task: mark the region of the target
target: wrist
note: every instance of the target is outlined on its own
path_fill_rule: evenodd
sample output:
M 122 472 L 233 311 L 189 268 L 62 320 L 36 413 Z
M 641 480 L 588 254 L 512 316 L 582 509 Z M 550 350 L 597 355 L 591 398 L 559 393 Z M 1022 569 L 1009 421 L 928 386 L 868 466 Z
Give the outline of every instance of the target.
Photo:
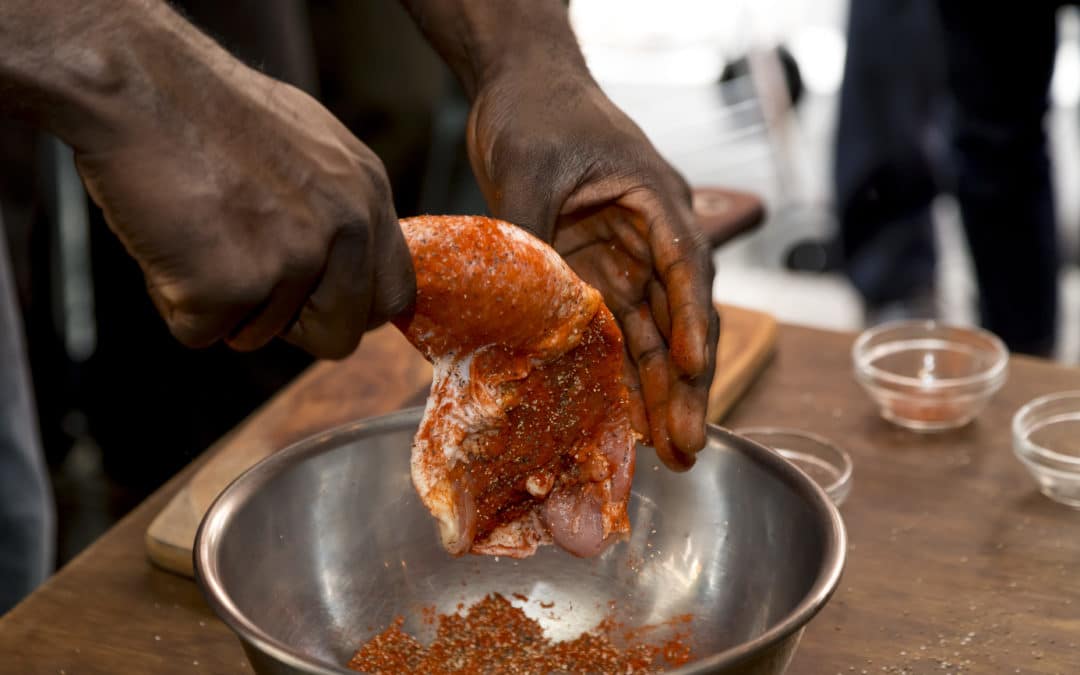
M 565 3 L 555 0 L 403 0 L 421 29 L 458 78 L 470 100 L 494 81 L 512 77 L 562 77 L 589 78 L 587 67 L 571 28 Z
M 95 17 L 77 17 L 80 21 L 56 21 L 40 29 L 46 40 L 27 39 L 23 44 L 7 35 L 0 54 L 0 88 L 10 91 L 9 104 L 0 106 L 28 118 L 81 152 L 117 146 L 134 135 L 161 128 L 163 118 L 177 115 L 176 104 L 184 98 L 196 104 L 199 97 L 208 98 L 212 79 L 219 81 L 243 67 L 161 2 L 140 2 L 133 0 L 115 0 L 94 5 Z

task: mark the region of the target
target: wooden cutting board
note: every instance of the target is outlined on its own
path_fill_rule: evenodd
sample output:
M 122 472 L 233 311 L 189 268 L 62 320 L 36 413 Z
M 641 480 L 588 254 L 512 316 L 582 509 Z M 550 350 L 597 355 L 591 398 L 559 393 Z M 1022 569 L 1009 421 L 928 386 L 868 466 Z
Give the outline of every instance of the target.
M 160 567 L 188 577 L 193 576 L 192 549 L 198 524 L 217 495 L 238 475 L 276 450 L 308 436 L 360 418 L 385 414 L 407 406 L 423 404 L 431 378 L 431 367 L 392 326 L 385 326 L 365 336 L 358 351 L 341 362 L 320 362 L 309 369 L 210 449 L 211 457 L 184 488 L 180 490 L 147 529 L 146 544 L 150 559 Z M 742 308 L 721 306 L 722 327 L 716 376 L 709 394 L 708 420 L 719 423 L 768 361 L 776 341 L 776 321 L 769 315 Z

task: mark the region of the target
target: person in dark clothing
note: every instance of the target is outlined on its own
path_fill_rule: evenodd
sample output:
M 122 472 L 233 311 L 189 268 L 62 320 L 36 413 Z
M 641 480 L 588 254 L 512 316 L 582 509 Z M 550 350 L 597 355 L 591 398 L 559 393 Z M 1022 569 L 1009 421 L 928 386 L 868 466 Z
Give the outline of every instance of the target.
M 975 12 L 956 3 L 926 0 L 881 0 L 851 3 L 848 48 L 837 135 L 835 182 L 840 229 L 839 247 L 843 268 L 866 302 L 871 320 L 889 314 L 881 309 L 899 305 L 901 315 L 933 317 L 932 293 L 936 260 L 930 206 L 941 191 L 955 192 L 976 272 L 981 324 L 1001 337 L 1013 352 L 1047 356 L 1053 352 L 1058 312 L 1058 243 L 1044 123 L 1056 47 L 1056 2 L 1038 2 L 1019 13 L 994 5 Z
M 870 0 L 851 4 L 848 17 L 846 61 L 840 99 L 833 176 L 838 221 L 838 251 L 842 268 L 864 300 L 869 324 L 890 318 L 930 318 L 937 312 L 933 301 L 936 259 L 931 205 L 941 189 L 946 168 L 944 143 L 945 85 L 944 58 L 937 8 L 931 0 Z

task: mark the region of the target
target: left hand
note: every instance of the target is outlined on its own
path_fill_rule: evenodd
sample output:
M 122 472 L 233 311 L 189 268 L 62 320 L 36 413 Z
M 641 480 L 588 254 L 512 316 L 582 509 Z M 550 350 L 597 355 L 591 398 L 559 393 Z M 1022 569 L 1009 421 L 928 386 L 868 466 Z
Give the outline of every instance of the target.
M 686 471 L 705 442 L 705 418 L 708 392 L 714 369 L 720 320 L 711 302 L 712 267 L 709 249 L 694 222 L 688 185 L 654 148 L 639 128 L 604 95 L 586 71 L 572 69 L 558 72 L 504 72 L 483 85 L 475 97 L 468 124 L 468 146 L 472 166 L 494 216 L 513 223 L 552 243 L 584 280 L 597 288 L 622 327 L 628 356 L 626 378 L 630 390 L 634 427 L 651 443 L 667 467 Z

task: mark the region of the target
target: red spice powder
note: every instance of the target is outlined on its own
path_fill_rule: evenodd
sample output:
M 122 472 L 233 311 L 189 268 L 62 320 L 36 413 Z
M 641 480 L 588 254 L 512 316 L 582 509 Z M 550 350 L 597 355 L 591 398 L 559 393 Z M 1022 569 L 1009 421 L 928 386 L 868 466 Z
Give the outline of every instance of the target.
M 424 648 L 416 639 L 402 631 L 403 617 L 397 617 L 389 627 L 366 643 L 357 651 L 348 665 L 352 669 L 375 673 L 399 673 L 414 669 L 421 663 Z M 361 664 L 358 668 L 355 664 Z
M 585 672 L 654 673 L 685 664 L 692 659 L 688 630 L 677 632 L 668 640 L 649 644 L 641 638 L 656 626 L 625 630 L 619 645 L 614 639 L 621 626 L 610 617 L 594 629 L 571 641 L 555 642 L 545 637 L 541 626 L 500 594 L 492 594 L 468 608 L 466 612 L 439 615 L 435 640 L 426 647 L 402 630 L 403 618 L 399 617 L 386 629 L 365 643 L 347 664 L 352 670 L 381 674 L 419 672 L 435 675 L 451 674 Z M 664 624 L 688 623 L 692 617 L 684 614 Z M 425 622 L 433 615 L 424 611 Z

